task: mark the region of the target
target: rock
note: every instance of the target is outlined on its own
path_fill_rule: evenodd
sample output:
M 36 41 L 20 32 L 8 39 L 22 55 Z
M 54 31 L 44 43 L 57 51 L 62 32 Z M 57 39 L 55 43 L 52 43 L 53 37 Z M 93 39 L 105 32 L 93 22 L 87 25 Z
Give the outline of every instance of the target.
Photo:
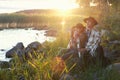
M 120 50 L 111 50 L 107 48 L 104 48 L 104 53 L 105 57 L 106 57 L 111 61 L 120 61 Z
M 4 30 L 5 29 L 0 27 L 0 31 Z
M 113 69 L 119 72 L 120 74 L 120 63 L 114 63 L 110 65 L 107 67 L 107 69 L 112 70 Z
M 38 54 L 39 53 L 43 53 L 43 49 L 44 49 L 41 43 L 40 43 L 36 41 L 31 43 L 25 48 L 25 55 L 26 59 L 33 58 L 35 58 Z
M 111 44 L 120 44 L 120 41 L 116 40 L 108 42 Z
M 10 68 L 10 63 L 6 61 L 0 61 L 0 68 L 4 69 L 5 68 Z
M 104 51 L 105 57 L 109 58 L 110 60 L 116 62 L 116 61 L 119 62 L 120 60 L 120 41 L 116 40 L 115 41 L 111 41 L 107 42 L 107 47 L 104 47 Z
M 103 48 L 104 52 L 104 56 L 110 58 L 111 58 L 112 54 L 111 56 L 111 50 L 109 48 L 105 47 Z
M 0 49 L 0 51 L 5 51 L 5 49 Z
M 14 47 L 8 51 L 6 52 L 6 56 L 7 58 L 11 58 L 15 56 L 16 55 L 18 55 L 18 57 L 24 57 L 22 56 L 24 53 L 24 47 L 22 42 L 18 42 L 20 43 L 17 43 L 15 47 Z

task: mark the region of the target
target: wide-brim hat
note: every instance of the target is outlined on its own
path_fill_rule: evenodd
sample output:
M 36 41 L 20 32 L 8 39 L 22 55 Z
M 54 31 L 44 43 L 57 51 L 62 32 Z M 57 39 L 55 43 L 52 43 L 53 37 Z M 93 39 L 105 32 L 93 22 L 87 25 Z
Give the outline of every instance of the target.
M 89 18 L 85 18 L 84 20 L 85 24 L 87 21 L 93 22 L 95 25 L 99 23 L 92 17 L 87 17 Z

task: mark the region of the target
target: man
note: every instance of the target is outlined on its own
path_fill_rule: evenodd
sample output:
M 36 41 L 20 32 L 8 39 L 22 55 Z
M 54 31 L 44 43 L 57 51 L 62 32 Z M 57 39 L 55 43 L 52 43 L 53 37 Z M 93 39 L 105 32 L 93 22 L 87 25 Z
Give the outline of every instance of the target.
M 101 36 L 102 36 L 100 31 L 99 28 L 101 26 L 99 26 L 97 21 L 92 17 L 87 17 L 89 18 L 85 18 L 84 21 L 87 25 L 86 26 L 86 32 L 88 37 L 88 41 L 85 48 L 81 49 L 80 50 L 81 53 L 86 53 L 86 51 L 89 55 L 90 53 L 90 55 L 93 59 L 93 60 L 96 64 L 100 64 L 99 63 L 103 66 L 105 66 L 106 62 L 106 57 L 105 59 L 104 54 L 102 46 L 100 45 L 101 41 Z M 88 58 L 84 58 L 86 59 Z M 88 60 L 84 60 L 86 61 Z
M 86 26 L 86 30 L 88 37 L 88 41 L 86 46 L 86 50 L 90 52 L 89 53 L 94 57 L 98 55 L 96 54 L 99 54 L 99 52 L 100 52 L 103 57 L 103 50 L 101 46 L 100 47 L 101 38 L 101 34 L 99 30 L 97 29 L 100 27 L 97 22 L 93 17 L 88 17 L 90 18 L 85 18 L 84 21 L 87 25 Z M 100 48 L 100 51 L 97 51 L 98 53 L 95 53 L 97 52 L 95 51 L 99 48 Z

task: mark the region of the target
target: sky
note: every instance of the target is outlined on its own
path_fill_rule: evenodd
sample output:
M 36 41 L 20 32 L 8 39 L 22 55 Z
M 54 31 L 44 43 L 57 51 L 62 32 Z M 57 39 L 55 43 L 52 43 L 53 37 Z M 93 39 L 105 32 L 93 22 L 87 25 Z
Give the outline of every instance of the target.
M 9 13 L 18 11 L 22 10 L 35 9 L 58 9 L 65 10 L 75 8 L 77 8 L 79 5 L 75 3 L 75 0 L 0 0 L 0 13 Z

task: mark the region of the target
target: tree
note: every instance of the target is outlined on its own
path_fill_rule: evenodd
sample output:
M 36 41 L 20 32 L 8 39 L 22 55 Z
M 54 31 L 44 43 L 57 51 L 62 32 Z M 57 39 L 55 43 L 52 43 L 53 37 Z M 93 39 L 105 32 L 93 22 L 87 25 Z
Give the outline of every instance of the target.
M 117 12 L 120 8 L 119 9 L 120 5 L 120 0 L 109 0 L 109 2 L 111 5 L 112 3 L 113 9 L 114 7 Z
M 81 6 L 85 7 L 89 7 L 90 5 L 91 0 L 76 0 L 77 3 Z
M 115 8 L 115 9 L 117 12 L 120 6 L 120 0 L 93 0 L 94 2 L 100 4 L 98 6 L 99 8 L 104 7 L 102 8 L 107 7 L 108 9 L 108 5 L 109 7 L 111 3 L 112 5 L 112 7 Z

